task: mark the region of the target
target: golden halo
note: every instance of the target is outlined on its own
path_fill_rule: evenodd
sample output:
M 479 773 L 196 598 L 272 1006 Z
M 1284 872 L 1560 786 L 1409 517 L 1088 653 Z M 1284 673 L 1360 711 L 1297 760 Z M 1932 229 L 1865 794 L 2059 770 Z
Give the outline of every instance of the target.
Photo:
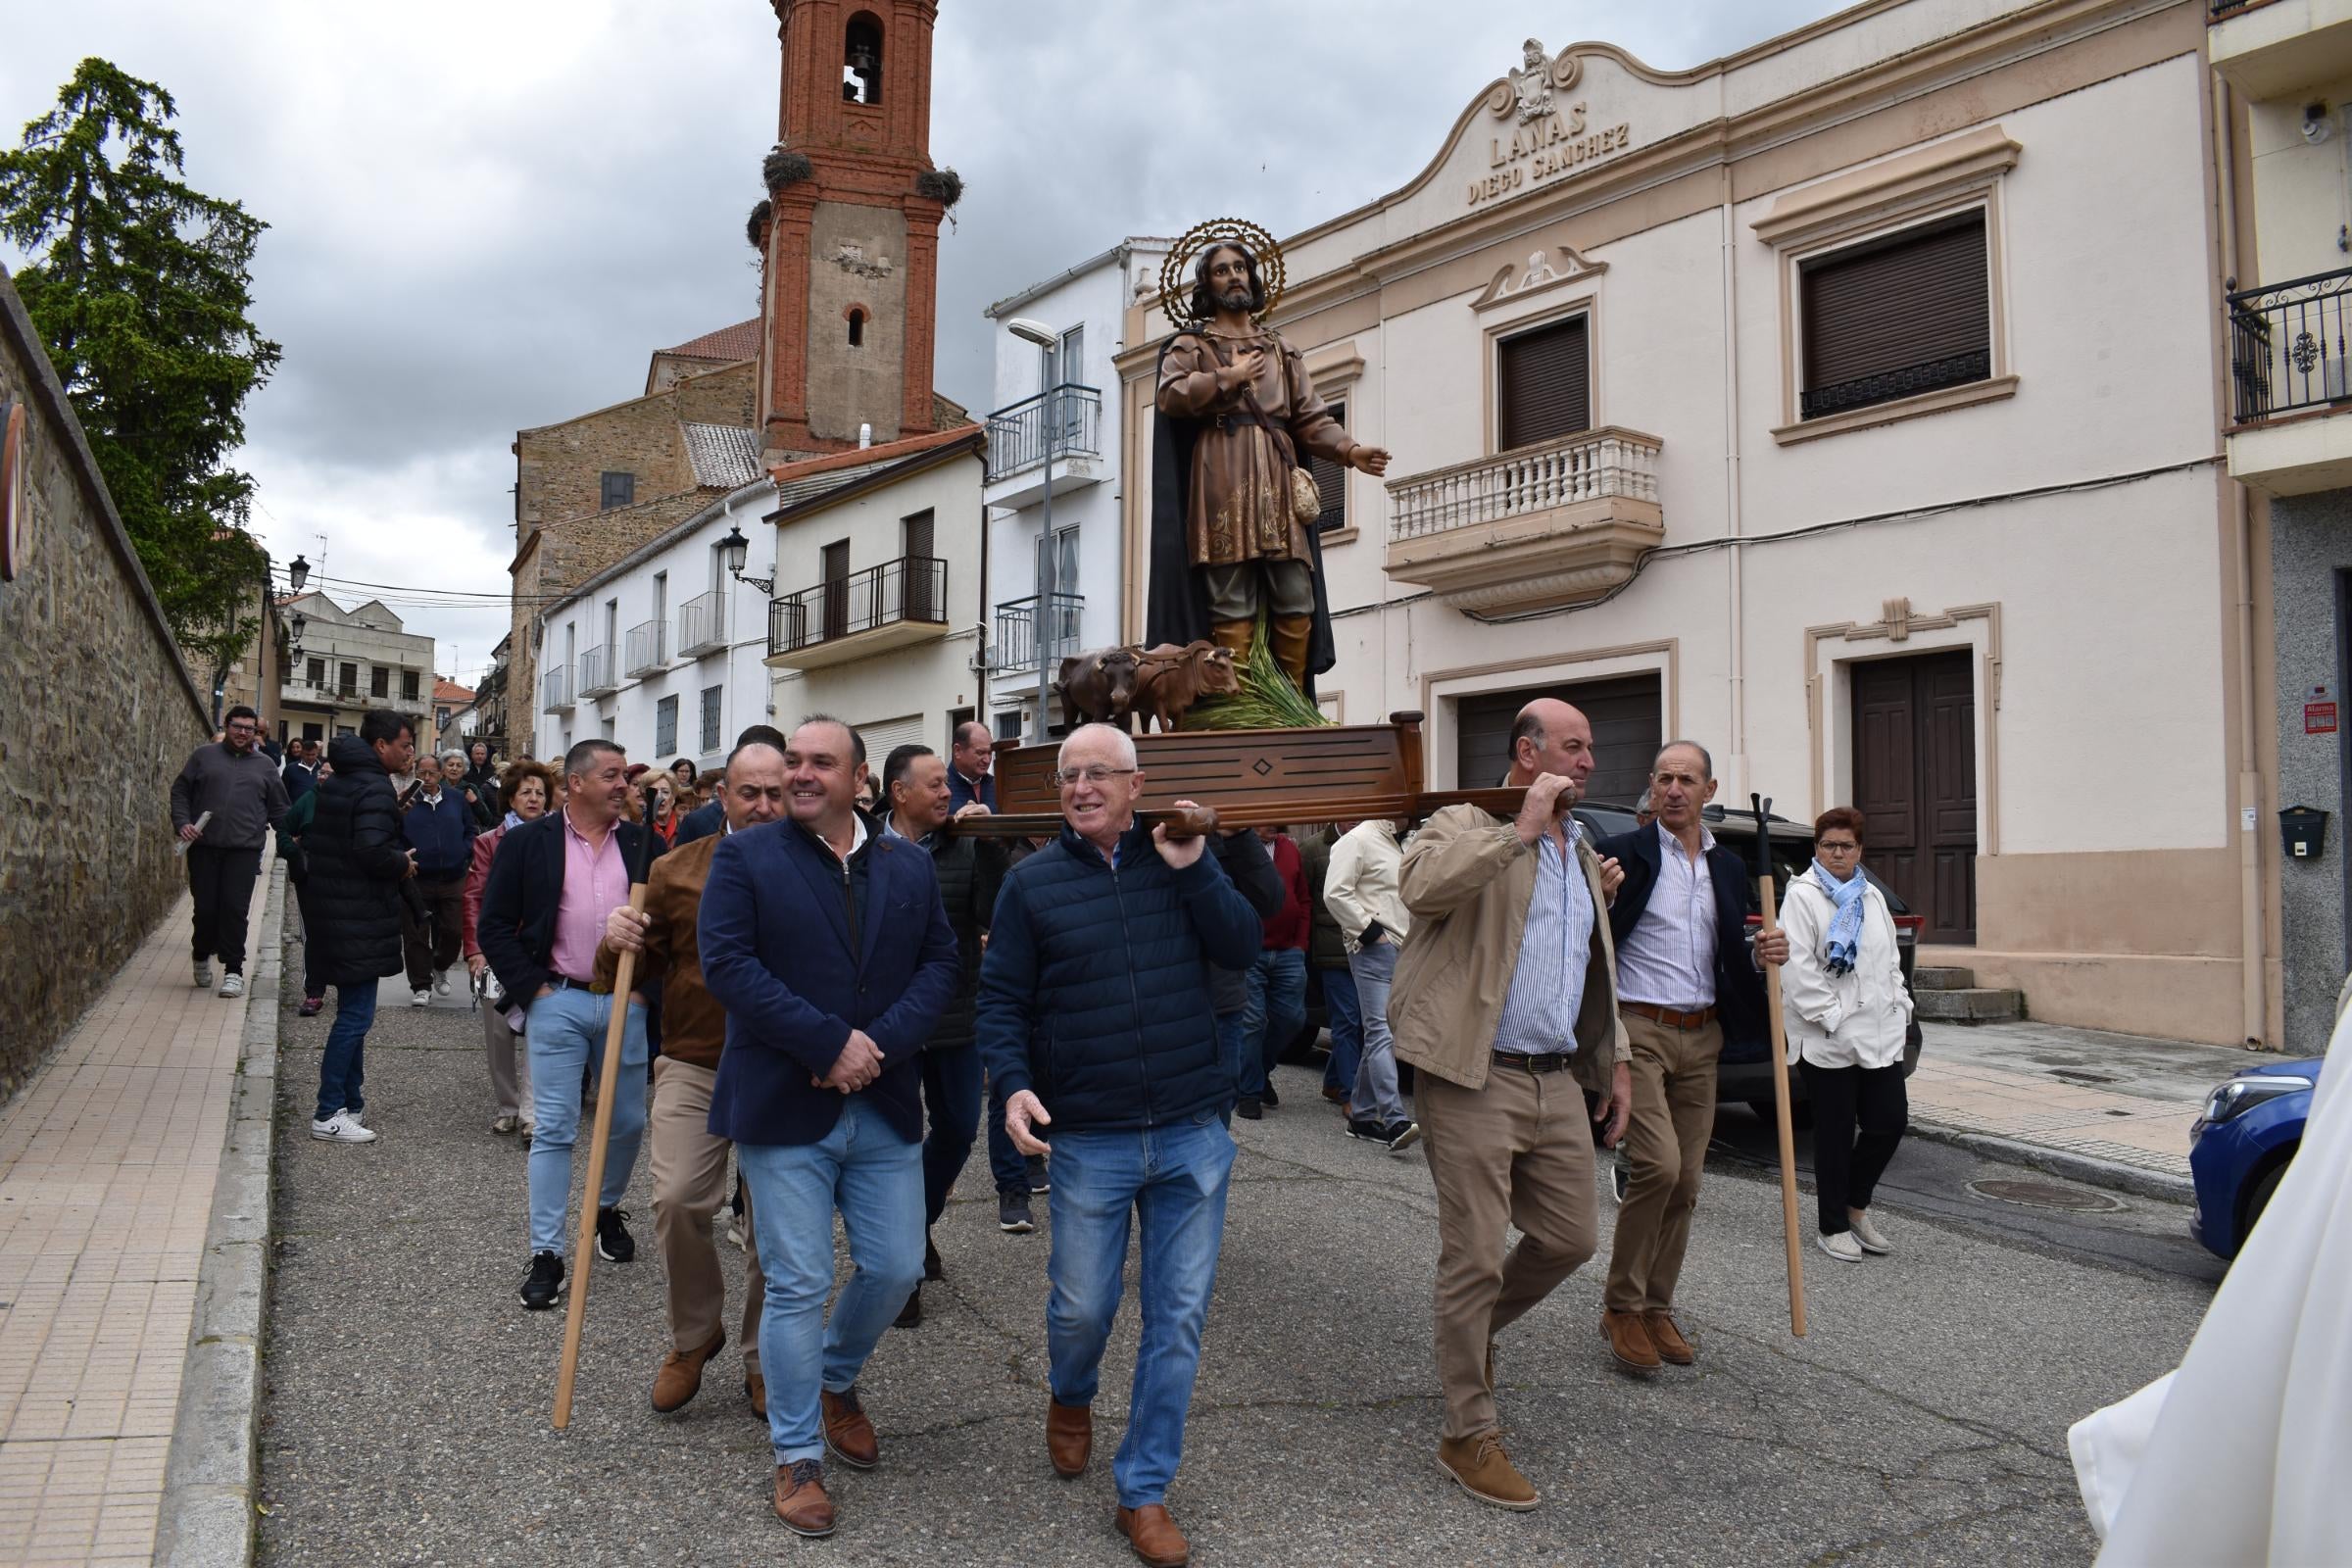
M 1252 318 L 1262 323 L 1274 309 L 1285 287 L 1286 275 L 1282 252 L 1272 235 L 1257 224 L 1234 218 L 1219 218 L 1196 225 L 1177 240 L 1162 263 L 1160 305 L 1173 323 L 1182 326 L 1198 324 L 1191 308 L 1191 271 L 1200 253 L 1218 244 L 1230 242 L 1245 246 L 1257 260 L 1266 300 Z

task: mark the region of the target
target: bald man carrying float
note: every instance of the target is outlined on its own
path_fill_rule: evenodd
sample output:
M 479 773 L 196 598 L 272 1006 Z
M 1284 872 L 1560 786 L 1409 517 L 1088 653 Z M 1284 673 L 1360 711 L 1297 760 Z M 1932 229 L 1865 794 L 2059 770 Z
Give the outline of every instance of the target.
M 1416 1110 L 1439 1200 L 1441 1248 L 1435 1308 L 1436 1358 L 1446 1400 L 1440 1465 L 1478 1500 L 1518 1511 L 1536 1507 L 1539 1494 L 1502 1450 L 1494 1395 L 1494 1339 L 1590 1258 L 1595 1248 L 1593 1123 L 1605 1118 L 1604 1146 L 1622 1138 L 1632 1104 L 1631 1053 L 1617 1012 L 1607 904 L 1623 872 L 1595 856 L 1568 811 L 1594 766 L 1591 728 L 1583 713 L 1561 702 L 1541 699 L 1520 710 L 1510 734 L 1512 765 L 1505 784 L 1527 790 L 1516 819 L 1461 804 L 1432 816 L 1403 855 L 1398 890 L 1413 923 L 1396 970 L 1388 1013 L 1396 1056 L 1417 1068 Z M 1506 1226 L 1523 1234 L 1506 1255 Z M 1587 1094 L 1601 1102 L 1598 1116 L 1588 1115 Z

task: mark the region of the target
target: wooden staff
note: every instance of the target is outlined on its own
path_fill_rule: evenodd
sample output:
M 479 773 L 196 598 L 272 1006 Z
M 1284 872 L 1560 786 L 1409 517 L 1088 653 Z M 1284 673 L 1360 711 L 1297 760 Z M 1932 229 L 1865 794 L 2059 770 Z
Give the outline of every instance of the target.
M 568 1427 L 582 1335 L 590 1270 L 595 1254 L 595 1228 L 621 1060 L 629 995 L 633 984 L 637 953 L 626 951 L 619 953 L 607 1030 L 598 1099 L 574 1255 L 577 1266 L 567 1304 L 553 1425 L 559 1431 Z M 647 897 L 647 878 L 655 833 L 651 825 L 656 807 L 656 791 L 650 787 L 645 790 L 644 828 L 634 865 L 630 866 L 630 909 L 642 915 Z
M 1793 1134 L 1783 996 L 1778 982 L 1779 964 L 1766 962 L 1763 973 L 1771 1025 L 1771 1052 L 1791 1328 L 1797 1338 L 1806 1336 Z M 1763 935 L 1778 931 L 1775 879 L 1772 872 L 1768 822 L 1771 801 L 1751 794 L 1751 806 L 1757 828 L 1758 883 Z

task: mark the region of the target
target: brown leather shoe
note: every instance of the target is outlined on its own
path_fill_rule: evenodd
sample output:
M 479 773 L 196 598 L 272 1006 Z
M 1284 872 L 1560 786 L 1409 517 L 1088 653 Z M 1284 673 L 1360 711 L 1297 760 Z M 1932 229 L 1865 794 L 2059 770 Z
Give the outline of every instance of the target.
M 826 1447 L 844 1462 L 860 1469 L 871 1468 L 877 1464 L 880 1456 L 875 1431 L 864 1413 L 854 1388 L 838 1394 L 820 1390 L 820 1408 Z
M 773 1509 L 781 1521 L 796 1534 L 809 1538 L 829 1537 L 835 1527 L 835 1509 L 823 1484 L 822 1462 L 811 1459 L 777 1466 L 774 1483 Z
M 1514 1511 L 1535 1509 L 1540 1499 L 1533 1486 L 1513 1466 L 1502 1449 L 1499 1432 L 1490 1432 L 1463 1439 L 1442 1439 L 1438 1454 L 1442 1468 L 1475 1498 L 1491 1505 Z
M 1642 1323 L 1658 1355 L 1663 1361 L 1680 1366 L 1693 1366 L 1695 1358 L 1694 1348 L 1682 1333 L 1668 1310 L 1658 1309 L 1642 1313 Z
M 744 1393 L 755 1415 L 763 1422 L 767 1419 L 767 1404 L 766 1388 L 763 1375 L 756 1369 L 747 1369 L 744 1384 Z
M 1269 630 L 1277 664 L 1298 688 L 1303 690 L 1313 618 L 1308 615 L 1273 617 Z
M 1164 1505 L 1153 1503 L 1133 1509 L 1118 1506 L 1114 1518 L 1115 1526 L 1129 1541 L 1137 1556 L 1152 1568 L 1184 1568 L 1189 1562 L 1189 1543 L 1173 1521 Z
M 1091 1456 L 1092 1435 L 1091 1406 L 1065 1406 L 1050 1399 L 1047 1421 L 1047 1439 L 1050 1457 L 1056 1474 L 1065 1479 L 1075 1478 L 1085 1473 Z
M 1641 1314 L 1604 1308 L 1602 1331 L 1609 1343 L 1612 1353 L 1620 1368 L 1644 1376 L 1656 1373 L 1662 1367 L 1660 1357 Z
M 652 1407 L 658 1412 L 668 1413 L 683 1407 L 699 1393 L 706 1364 L 727 1343 L 723 1328 L 709 1344 L 693 1351 L 671 1351 L 664 1359 L 658 1372 L 651 1395 Z

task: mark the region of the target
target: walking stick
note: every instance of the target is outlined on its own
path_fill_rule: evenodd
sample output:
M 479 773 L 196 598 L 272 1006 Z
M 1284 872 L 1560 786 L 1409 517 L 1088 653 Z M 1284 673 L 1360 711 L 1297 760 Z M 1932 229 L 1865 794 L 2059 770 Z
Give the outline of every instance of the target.
M 1784 1003 L 1778 980 L 1779 964 L 1766 963 L 1763 970 L 1771 1027 L 1771 1053 L 1791 1329 L 1796 1338 L 1806 1336 L 1791 1106 L 1788 1065 Z M 1757 829 L 1757 874 L 1763 934 L 1779 930 L 1768 830 L 1770 800 L 1751 793 L 1751 807 Z
M 629 994 L 633 983 L 637 953 L 625 951 L 618 955 L 599 1083 L 600 1087 L 574 1255 L 578 1266 L 568 1298 L 553 1423 L 559 1432 L 568 1427 L 583 1328 L 590 1270 L 595 1254 L 595 1225 L 620 1068 Z M 647 897 L 647 876 L 655 835 L 650 825 L 655 808 L 655 791 L 649 787 L 645 793 L 645 827 L 634 865 L 630 866 L 630 909 L 642 914 Z

